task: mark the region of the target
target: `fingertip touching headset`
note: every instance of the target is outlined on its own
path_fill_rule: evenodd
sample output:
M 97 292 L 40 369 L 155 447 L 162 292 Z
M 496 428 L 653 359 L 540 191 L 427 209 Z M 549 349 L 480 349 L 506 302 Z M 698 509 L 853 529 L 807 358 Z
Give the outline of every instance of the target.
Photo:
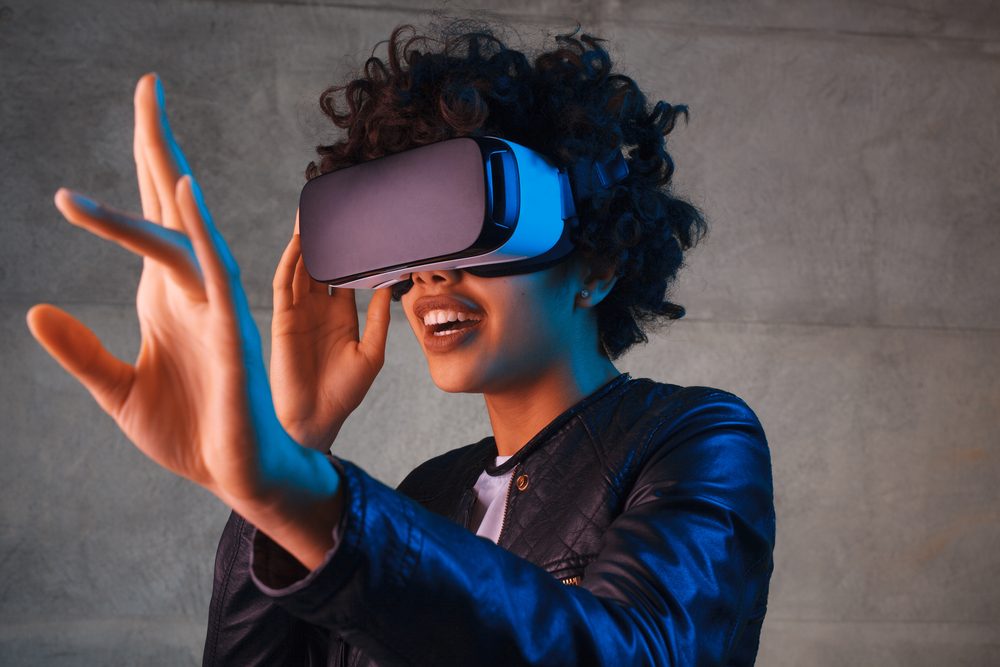
M 577 221 L 573 195 L 580 201 L 600 188 L 608 188 L 626 177 L 629 169 L 620 150 L 607 162 L 584 160 L 563 171 L 535 150 L 498 136 L 452 138 L 367 161 L 313 178 L 302 188 L 299 204 L 299 227 L 304 266 L 313 279 L 339 288 L 380 288 L 408 280 L 411 273 L 437 269 L 462 269 L 478 276 L 489 277 L 539 271 L 564 259 L 574 250 L 569 233 Z

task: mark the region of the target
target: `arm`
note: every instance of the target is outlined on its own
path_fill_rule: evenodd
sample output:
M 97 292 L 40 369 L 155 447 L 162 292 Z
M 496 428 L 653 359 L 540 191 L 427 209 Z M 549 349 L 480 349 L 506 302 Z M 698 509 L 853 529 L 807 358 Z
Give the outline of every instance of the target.
M 234 510 L 230 515 L 222 534 L 216 556 L 213 588 L 209 611 L 209 619 L 202 664 L 206 667 L 237 665 L 248 667 L 274 665 L 324 665 L 329 651 L 330 631 L 296 617 L 261 593 L 251 580 L 249 570 L 252 534 L 255 528 Z
M 309 623 L 293 615 L 260 591 L 251 579 L 250 570 L 253 533 L 257 528 L 233 510 L 223 531 L 217 551 L 208 627 L 203 655 L 203 667 L 229 665 L 244 667 L 279 665 L 296 666 L 323 665 L 342 648 L 339 638 L 327 628 Z M 296 576 L 303 570 L 299 561 L 289 561 L 284 564 L 289 568 L 281 576 Z M 337 545 L 346 515 L 342 515 L 332 533 L 333 543 Z
M 300 618 L 324 627 L 338 627 L 345 638 L 383 664 L 444 665 L 658 665 L 719 664 L 742 658 L 735 651 L 754 651 L 765 606 L 775 534 L 769 453 L 763 431 L 754 413 L 732 394 L 717 393 L 654 433 L 623 512 L 610 526 L 600 555 L 586 570 L 581 587 L 564 586 L 545 571 L 431 512 L 376 481 L 348 461 L 333 460 L 344 481 L 348 516 L 341 541 L 316 568 L 290 575 L 282 564 L 291 557 L 263 533 L 255 532 L 251 575 L 260 590 Z M 748 632 L 752 647 L 740 639 Z
M 344 497 L 335 471 L 320 452 L 302 447 L 289 436 L 277 418 L 263 361 L 261 341 L 240 279 L 239 266 L 213 221 L 200 190 L 166 120 L 162 87 L 153 73 L 142 76 L 135 90 L 135 130 L 133 147 L 143 209 L 142 217 L 115 209 L 61 187 L 53 200 L 68 221 L 145 258 L 136 298 L 142 340 L 135 364 L 124 362 L 104 347 L 94 332 L 70 314 L 50 304 L 35 304 L 25 316 L 33 336 L 71 375 L 75 376 L 138 449 L 160 466 L 207 489 L 252 524 L 260 527 L 313 568 L 334 545 L 332 535 Z M 356 383 L 376 373 L 388 324 L 389 290 L 383 290 L 377 316 L 368 318 L 373 334 L 360 344 L 353 321 L 342 325 L 338 345 L 365 368 L 353 374 Z M 280 290 L 282 299 L 294 299 L 294 288 Z

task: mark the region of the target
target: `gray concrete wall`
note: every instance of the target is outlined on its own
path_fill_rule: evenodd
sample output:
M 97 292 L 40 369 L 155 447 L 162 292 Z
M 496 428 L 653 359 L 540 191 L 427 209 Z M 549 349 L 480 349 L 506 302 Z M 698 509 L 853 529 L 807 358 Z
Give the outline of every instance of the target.
M 621 370 L 679 384 L 708 384 L 735 391 L 756 408 L 772 446 L 778 521 L 776 568 L 758 663 L 769 667 L 811 665 L 1000 665 L 1000 206 L 1000 8 L 989 0 L 900 0 L 892 5 L 812 0 L 706 1 L 514 0 L 502 11 L 531 40 L 542 27 L 563 30 L 580 18 L 587 30 L 610 39 L 618 64 L 656 98 L 690 104 L 693 119 L 672 136 L 679 188 L 707 210 L 713 231 L 690 259 L 676 294 L 690 314 L 623 359 Z M 24 665 L 179 665 L 200 663 L 215 549 L 227 512 L 211 495 L 158 469 L 129 444 L 89 395 L 31 339 L 23 316 L 38 301 L 58 304 L 84 321 L 122 358 L 134 360 L 140 341 L 133 302 L 142 260 L 65 222 L 51 203 L 57 187 L 68 186 L 120 208 L 140 211 L 132 158 L 132 89 L 142 72 L 161 74 L 174 127 L 238 261 L 266 344 L 272 272 L 290 232 L 304 166 L 333 134 L 315 104 L 321 89 L 344 79 L 399 22 L 424 22 L 434 4 L 394 2 L 109 1 L 0 1 L 0 310 L 3 444 L 0 477 L 0 663 Z M 397 308 L 386 367 L 336 445 L 339 452 L 390 484 L 443 448 L 471 442 L 489 432 L 479 398 L 443 394 L 429 381 L 420 351 Z

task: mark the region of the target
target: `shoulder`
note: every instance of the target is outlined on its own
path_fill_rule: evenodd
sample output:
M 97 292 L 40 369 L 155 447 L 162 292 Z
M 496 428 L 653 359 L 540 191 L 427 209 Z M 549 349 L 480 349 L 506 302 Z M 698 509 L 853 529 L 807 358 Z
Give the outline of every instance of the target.
M 701 386 L 682 387 L 646 380 L 637 382 L 632 397 L 624 400 L 618 417 L 633 425 L 628 452 L 621 452 L 632 474 L 624 475 L 631 490 L 629 504 L 645 502 L 648 489 L 669 489 L 674 497 L 700 497 L 741 512 L 773 535 L 773 491 L 770 452 L 763 427 L 754 410 L 738 395 L 715 387 Z M 607 432 L 606 437 L 613 438 L 613 433 Z M 636 405 L 646 407 L 636 411 Z
M 675 476 L 677 480 L 723 481 L 729 486 L 742 478 L 769 487 L 771 482 L 770 453 L 763 427 L 757 415 L 744 399 L 730 391 L 708 386 L 682 386 L 659 382 L 646 378 L 638 378 L 630 381 L 615 401 L 608 404 L 604 410 L 587 415 L 587 428 L 591 441 L 612 474 L 615 485 L 623 492 L 649 469 L 656 468 L 659 475 Z
M 763 428 L 757 415 L 744 399 L 729 391 L 709 386 L 681 386 L 652 380 L 648 378 L 636 378 L 630 380 L 615 400 L 608 403 L 605 409 L 588 416 L 588 428 L 594 438 L 609 446 L 620 440 L 627 440 L 629 447 L 641 444 L 635 440 L 657 441 L 661 443 L 681 439 L 701 430 L 715 428 L 741 428 L 752 433 L 766 444 Z

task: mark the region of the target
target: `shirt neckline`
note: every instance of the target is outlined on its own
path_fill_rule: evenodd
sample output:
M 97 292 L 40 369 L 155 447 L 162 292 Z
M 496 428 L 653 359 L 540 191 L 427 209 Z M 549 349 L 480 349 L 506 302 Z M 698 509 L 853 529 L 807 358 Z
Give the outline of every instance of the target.
M 573 417 L 609 393 L 626 385 L 631 378 L 629 373 L 623 372 L 601 386 L 553 419 L 507 460 L 499 465 L 494 464 L 498 453 L 494 436 L 486 437 L 492 457 L 486 461 L 485 472 L 493 477 L 505 474 L 525 459 L 530 452 L 537 448 Z

